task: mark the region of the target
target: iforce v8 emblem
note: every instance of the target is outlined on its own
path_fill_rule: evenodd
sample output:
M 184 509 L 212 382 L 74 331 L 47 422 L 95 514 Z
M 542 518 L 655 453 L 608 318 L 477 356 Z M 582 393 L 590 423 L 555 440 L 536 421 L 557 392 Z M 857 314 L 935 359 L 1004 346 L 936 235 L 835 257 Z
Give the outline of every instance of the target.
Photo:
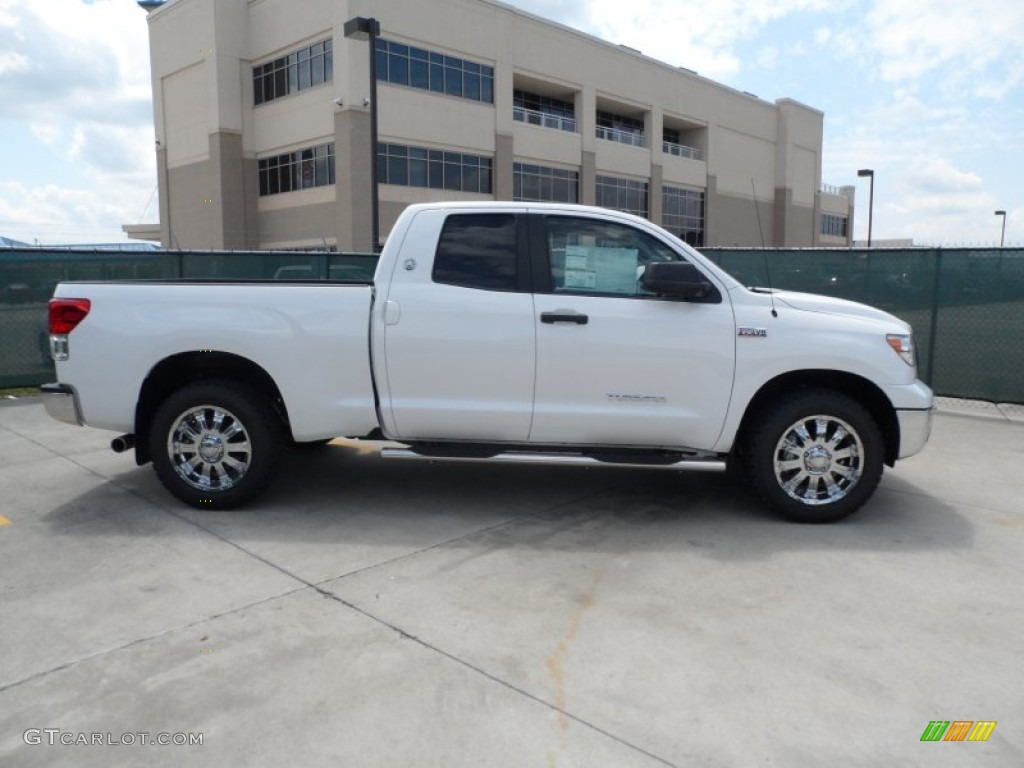
M 742 326 L 738 328 L 738 336 L 742 337 L 766 338 L 767 334 L 767 329 L 763 328 L 747 327 Z

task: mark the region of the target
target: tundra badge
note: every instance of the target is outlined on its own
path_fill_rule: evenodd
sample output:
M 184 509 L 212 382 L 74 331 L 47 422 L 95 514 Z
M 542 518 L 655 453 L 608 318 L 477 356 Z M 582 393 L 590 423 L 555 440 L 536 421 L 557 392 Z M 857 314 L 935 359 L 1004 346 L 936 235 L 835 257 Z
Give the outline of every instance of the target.
M 740 326 L 738 329 L 738 337 L 750 337 L 763 338 L 767 336 L 767 329 L 763 328 L 759 328 Z

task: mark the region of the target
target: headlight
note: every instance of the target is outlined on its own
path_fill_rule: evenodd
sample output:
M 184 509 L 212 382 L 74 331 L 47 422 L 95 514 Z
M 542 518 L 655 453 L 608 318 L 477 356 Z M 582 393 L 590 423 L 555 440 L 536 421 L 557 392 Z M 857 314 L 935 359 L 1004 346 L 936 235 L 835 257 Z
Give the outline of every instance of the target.
M 915 349 L 912 334 L 887 334 L 886 339 L 890 347 L 909 365 L 913 367 L 916 365 Z

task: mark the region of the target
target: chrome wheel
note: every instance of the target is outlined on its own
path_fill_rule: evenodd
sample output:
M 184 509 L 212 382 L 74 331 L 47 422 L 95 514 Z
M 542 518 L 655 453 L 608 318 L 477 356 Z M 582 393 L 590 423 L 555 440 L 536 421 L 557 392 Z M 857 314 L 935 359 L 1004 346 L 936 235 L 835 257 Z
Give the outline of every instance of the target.
M 225 408 L 212 405 L 200 405 L 186 410 L 175 418 L 169 431 L 166 448 L 171 465 L 178 476 L 192 488 L 203 491 L 226 491 L 239 483 L 249 469 L 252 459 L 252 449 L 248 430 L 237 416 Z
M 844 499 L 857 484 L 863 471 L 864 445 L 856 430 L 847 422 L 834 416 L 814 415 L 796 421 L 783 432 L 775 447 L 773 464 L 775 478 L 780 488 L 792 499 L 809 506 L 831 504 Z

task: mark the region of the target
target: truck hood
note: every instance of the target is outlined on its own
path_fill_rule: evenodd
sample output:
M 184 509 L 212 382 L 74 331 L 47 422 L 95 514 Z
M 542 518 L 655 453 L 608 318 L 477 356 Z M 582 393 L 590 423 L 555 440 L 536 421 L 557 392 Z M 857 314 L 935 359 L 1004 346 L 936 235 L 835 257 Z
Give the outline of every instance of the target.
M 814 294 L 785 291 L 773 291 L 776 301 L 787 305 L 798 310 L 840 316 L 863 318 L 891 323 L 901 328 L 910 328 L 906 322 L 888 313 L 873 307 L 852 301 Z

